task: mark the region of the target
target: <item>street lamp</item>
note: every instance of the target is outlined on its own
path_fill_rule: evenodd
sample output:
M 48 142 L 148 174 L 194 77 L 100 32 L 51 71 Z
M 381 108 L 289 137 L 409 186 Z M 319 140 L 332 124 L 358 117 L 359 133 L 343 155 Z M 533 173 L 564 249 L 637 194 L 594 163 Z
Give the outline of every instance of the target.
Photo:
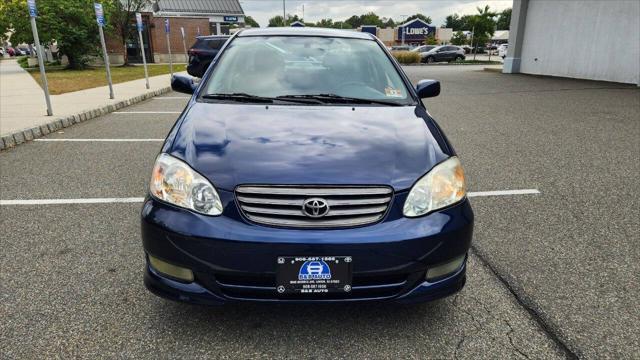
M 402 18 L 401 35 L 401 43 L 404 47 L 405 43 L 405 29 L 404 25 L 405 23 L 405 19 L 406 19 L 408 15 L 400 15 Z

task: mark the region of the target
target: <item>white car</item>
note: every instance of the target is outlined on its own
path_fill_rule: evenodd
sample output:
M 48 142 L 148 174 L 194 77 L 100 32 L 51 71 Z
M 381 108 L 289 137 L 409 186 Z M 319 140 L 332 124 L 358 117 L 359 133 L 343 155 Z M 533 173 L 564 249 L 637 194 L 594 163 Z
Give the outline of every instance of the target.
M 508 48 L 508 44 L 501 44 L 500 46 L 499 44 L 497 51 L 498 49 L 498 55 L 502 58 L 504 59 L 506 57 Z

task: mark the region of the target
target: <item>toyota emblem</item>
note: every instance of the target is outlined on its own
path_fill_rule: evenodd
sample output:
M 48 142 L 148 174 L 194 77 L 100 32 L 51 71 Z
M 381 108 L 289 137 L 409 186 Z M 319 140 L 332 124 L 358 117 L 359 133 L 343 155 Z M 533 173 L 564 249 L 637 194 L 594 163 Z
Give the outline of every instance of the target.
M 304 201 L 302 205 L 302 210 L 305 215 L 312 218 L 317 218 L 325 216 L 329 211 L 329 207 L 328 203 L 325 199 L 319 198 L 309 198 Z

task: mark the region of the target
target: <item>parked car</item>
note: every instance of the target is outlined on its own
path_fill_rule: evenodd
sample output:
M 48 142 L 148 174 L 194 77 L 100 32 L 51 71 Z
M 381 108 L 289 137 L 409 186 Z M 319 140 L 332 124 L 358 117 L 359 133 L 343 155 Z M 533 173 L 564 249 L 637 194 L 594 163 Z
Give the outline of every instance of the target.
M 11 57 L 16 56 L 16 53 L 13 47 L 8 47 L 6 48 L 7 54 Z
M 500 44 L 502 45 L 498 46 L 498 55 L 502 58 L 504 59 L 506 57 L 508 48 L 508 44 Z
M 421 62 L 425 62 L 423 53 L 424 54 L 425 54 L 438 46 L 436 45 L 424 45 L 413 48 L 409 51 L 413 52 L 417 52 L 420 53 L 421 57 Z
M 409 51 L 413 48 L 409 45 L 393 45 L 390 50 L 393 51 Z
M 4 56 L 5 52 L 5 49 L 2 47 L 0 47 L 0 57 Z
M 29 49 L 30 48 L 23 47 L 22 48 L 18 48 L 19 51 L 20 49 L 21 55 L 30 55 L 31 53 Z
M 435 80 L 422 80 L 414 87 L 377 38 L 369 33 L 313 28 L 242 29 L 233 36 L 197 86 L 191 77 L 176 75 L 172 78 L 172 89 L 194 95 L 168 135 L 153 168 L 148 193 L 141 212 L 141 234 L 146 261 L 144 283 L 151 292 L 170 299 L 199 304 L 220 304 L 237 301 L 283 302 L 388 301 L 403 303 L 430 301 L 459 291 L 465 283 L 466 261 L 472 237 L 473 213 L 466 196 L 464 174 L 455 151 L 420 99 L 438 96 L 441 84 Z
M 435 47 L 427 52 L 421 53 L 422 62 L 430 63 L 447 61 L 448 62 L 456 61 L 460 61 L 465 59 L 465 53 L 463 49 L 457 46 L 449 45 L 439 46 Z
M 202 78 L 202 77 L 208 68 L 210 64 L 224 44 L 230 37 L 226 35 L 214 35 L 210 36 L 200 36 L 196 38 L 196 41 L 188 51 L 189 61 L 187 68 L 187 72 L 192 76 Z
M 466 55 L 467 54 L 468 54 L 472 52 L 472 47 L 468 45 L 460 45 L 459 47 L 463 49 Z

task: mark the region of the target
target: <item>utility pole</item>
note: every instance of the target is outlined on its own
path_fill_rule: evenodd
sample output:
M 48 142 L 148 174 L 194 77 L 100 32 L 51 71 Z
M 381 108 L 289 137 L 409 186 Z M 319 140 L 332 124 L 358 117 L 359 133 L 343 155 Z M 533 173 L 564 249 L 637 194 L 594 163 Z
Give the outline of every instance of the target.
M 286 13 L 285 0 L 283 0 L 283 26 L 286 26 Z
M 404 23 L 405 25 L 405 19 L 406 19 L 408 15 L 401 15 L 403 19 L 402 21 L 401 32 L 401 36 L 402 44 L 404 47 L 405 43 L 405 28 Z

